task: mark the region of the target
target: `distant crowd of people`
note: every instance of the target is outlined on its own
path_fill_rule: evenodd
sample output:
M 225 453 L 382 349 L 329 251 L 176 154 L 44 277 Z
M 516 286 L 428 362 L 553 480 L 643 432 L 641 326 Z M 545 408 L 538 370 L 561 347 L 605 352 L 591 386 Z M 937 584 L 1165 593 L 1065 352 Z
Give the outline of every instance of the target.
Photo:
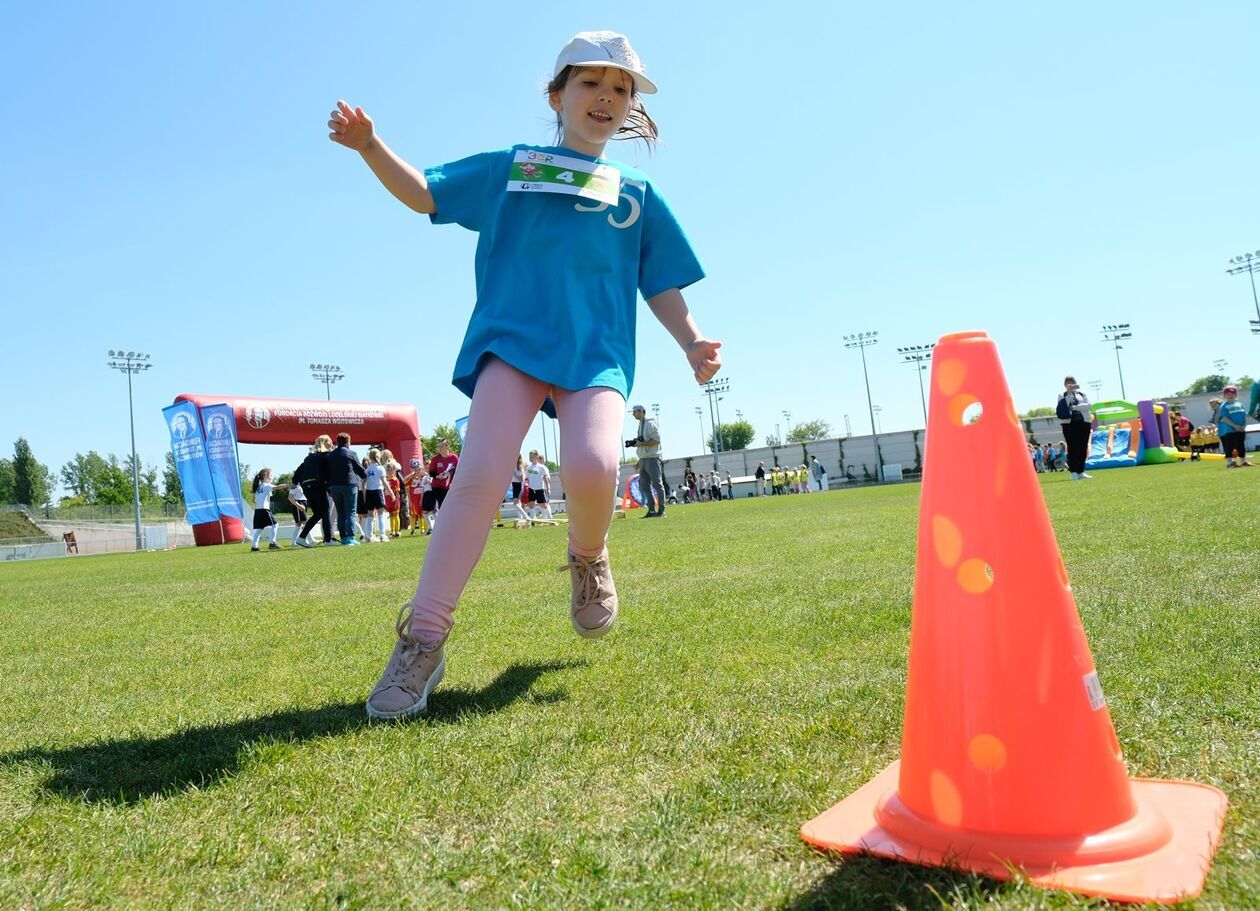
M 252 481 L 254 507 L 251 552 L 261 551 L 262 535 L 268 535 L 267 549 L 279 549 L 277 524 L 273 510 L 273 497 L 283 492 L 294 523 L 291 546 L 310 548 L 321 542 L 326 546 L 356 546 L 360 544 L 385 543 L 404 534 L 431 533 L 460 461 L 445 439 L 437 440 L 437 453 L 425 464 L 422 457 L 410 460 L 410 470 L 406 472 L 390 450 L 372 448 L 362 459 L 351 447 L 350 434 L 340 433 L 335 442 L 327 435 L 320 435 L 288 484 L 274 484 L 272 469 L 263 467 Z M 313 536 L 317 525 L 322 537 L 317 541 Z

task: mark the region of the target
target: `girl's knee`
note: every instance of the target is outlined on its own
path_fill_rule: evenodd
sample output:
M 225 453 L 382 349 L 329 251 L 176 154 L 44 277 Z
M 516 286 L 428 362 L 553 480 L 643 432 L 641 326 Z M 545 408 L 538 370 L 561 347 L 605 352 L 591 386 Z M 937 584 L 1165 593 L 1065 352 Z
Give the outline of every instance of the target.
M 587 452 L 576 456 L 570 455 L 563 464 L 561 475 L 565 490 L 582 491 L 600 490 L 615 486 L 618 480 L 619 466 L 616 458 L 593 452 Z

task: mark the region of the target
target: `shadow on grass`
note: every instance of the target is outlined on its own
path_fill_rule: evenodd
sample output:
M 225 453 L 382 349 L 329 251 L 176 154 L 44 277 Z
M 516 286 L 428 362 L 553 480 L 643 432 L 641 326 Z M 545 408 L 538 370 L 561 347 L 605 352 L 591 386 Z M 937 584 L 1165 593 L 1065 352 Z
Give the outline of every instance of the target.
M 369 725 L 361 700 L 307 709 L 296 709 L 230 723 L 191 728 L 161 737 L 139 737 L 55 750 L 33 749 L 0 755 L 0 765 L 41 761 L 51 763 L 54 773 L 41 785 L 45 791 L 89 803 L 129 804 L 186 789 L 211 787 L 237 773 L 249 746 L 271 742 L 291 744 L 351 732 Z M 455 723 L 465 716 L 496 713 L 525 697 L 542 674 L 585 665 L 584 660 L 512 664 L 482 689 L 438 688 L 431 697 L 427 715 L 410 723 L 423 725 Z M 563 691 L 538 695 L 538 701 L 554 702 L 566 698 Z
M 904 909 L 908 911 L 939 911 L 957 906 L 958 900 L 986 907 L 1008 884 L 981 875 L 939 867 L 923 866 L 866 855 L 845 855 L 834 868 L 808 892 L 781 905 L 781 911 L 822 911 L 826 909 Z

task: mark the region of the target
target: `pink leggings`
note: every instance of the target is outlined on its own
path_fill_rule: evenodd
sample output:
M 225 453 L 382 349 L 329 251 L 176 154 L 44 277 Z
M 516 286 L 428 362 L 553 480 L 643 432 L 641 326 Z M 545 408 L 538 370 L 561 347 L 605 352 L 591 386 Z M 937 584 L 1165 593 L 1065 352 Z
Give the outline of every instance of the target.
M 604 386 L 572 391 L 556 388 L 531 377 L 493 357 L 478 375 L 469 415 L 469 430 L 452 486 L 435 525 L 412 604 L 412 635 L 430 643 L 442 638 L 450 627 L 457 601 L 485 547 L 493 517 L 510 483 L 522 439 L 546 397 L 551 395 L 562 429 L 560 453 L 568 526 L 569 548 L 575 555 L 591 557 L 602 553 L 612 513 L 619 469 L 619 436 L 625 413 L 625 400 L 618 391 Z

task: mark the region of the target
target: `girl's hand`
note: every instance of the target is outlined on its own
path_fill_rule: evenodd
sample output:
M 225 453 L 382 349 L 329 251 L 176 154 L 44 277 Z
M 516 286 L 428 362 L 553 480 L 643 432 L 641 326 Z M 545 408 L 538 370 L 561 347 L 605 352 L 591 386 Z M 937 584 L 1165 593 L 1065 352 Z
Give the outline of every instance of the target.
M 338 100 L 337 109 L 331 112 L 328 124 L 331 131 L 329 135 L 330 140 L 359 152 L 363 152 L 371 143 L 374 138 L 374 127 L 371 118 L 366 115 L 360 106 L 352 109 L 344 100 Z
M 702 384 L 712 379 L 720 369 L 722 362 L 718 349 L 722 346 L 722 342 L 701 338 L 689 344 L 687 348 L 687 358 L 693 370 L 696 382 Z

